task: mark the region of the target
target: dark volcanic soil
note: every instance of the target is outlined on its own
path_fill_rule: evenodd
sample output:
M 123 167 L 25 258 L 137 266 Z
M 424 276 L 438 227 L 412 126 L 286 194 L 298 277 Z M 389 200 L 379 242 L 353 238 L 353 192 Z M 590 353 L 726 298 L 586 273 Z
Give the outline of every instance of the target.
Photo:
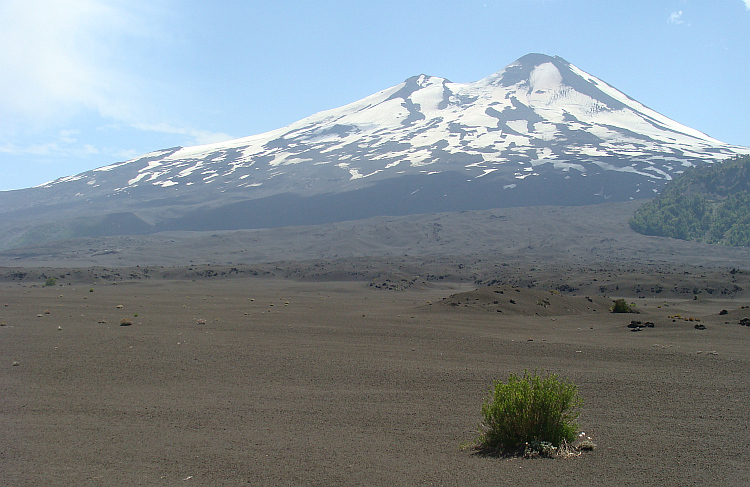
M 633 204 L 578 208 L 496 210 L 261 231 L 88 239 L 0 253 L 0 365 L 0 486 L 134 485 L 388 485 L 749 485 L 750 469 L 743 455 L 748 436 L 750 346 L 750 293 L 748 249 L 730 249 L 633 234 L 626 225 Z M 577 383 L 584 401 L 579 424 L 599 448 L 572 459 L 507 459 L 482 456 L 460 446 L 476 438 L 482 399 L 492 382 L 527 369 L 554 372 Z M 615 298 L 626 298 L 638 314 L 609 313 Z M 48 277 L 56 277 L 56 286 L 43 286 Z
M 476 292 L 450 285 L 386 292 L 360 282 L 301 282 L 263 278 L 188 281 L 153 280 L 146 282 L 47 287 L 7 284 L 2 287 L 0 354 L 3 485 L 539 485 L 552 482 L 556 485 L 742 485 L 750 481 L 750 468 L 736 448 L 746 442 L 750 327 L 736 324 L 748 300 L 635 299 L 640 315 L 607 313 L 608 299 L 566 296 L 524 288 L 484 289 Z M 481 400 L 492 381 L 528 369 L 557 372 L 578 384 L 584 401 L 579 425 L 597 444 L 599 449 L 570 460 L 500 459 L 480 456 L 459 447 L 476 436 Z M 503 314 L 492 309 L 491 296 L 512 296 L 516 304 L 502 304 Z M 626 326 L 634 319 L 656 323 L 636 333 Z M 450 306 L 471 299 L 472 305 Z M 515 305 L 522 311 L 504 312 Z

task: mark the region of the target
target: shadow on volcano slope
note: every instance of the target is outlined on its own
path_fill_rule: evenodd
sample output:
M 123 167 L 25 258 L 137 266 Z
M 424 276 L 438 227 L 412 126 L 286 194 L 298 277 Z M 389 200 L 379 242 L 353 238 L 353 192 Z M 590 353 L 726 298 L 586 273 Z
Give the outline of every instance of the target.
M 572 174 L 549 173 L 508 184 L 507 180 L 489 177 L 469 180 L 456 172 L 426 176 L 407 176 L 389 179 L 352 191 L 303 197 L 291 194 L 282 194 L 260 199 L 243 201 L 210 209 L 197 209 L 179 218 L 156 224 L 155 231 L 189 230 L 194 231 L 228 230 L 281 227 L 295 225 L 311 225 L 364 219 L 384 215 L 394 216 L 547 205 L 576 206 L 627 200 L 635 191 L 640 177 L 621 173 L 603 172 L 585 176 L 572 170 Z

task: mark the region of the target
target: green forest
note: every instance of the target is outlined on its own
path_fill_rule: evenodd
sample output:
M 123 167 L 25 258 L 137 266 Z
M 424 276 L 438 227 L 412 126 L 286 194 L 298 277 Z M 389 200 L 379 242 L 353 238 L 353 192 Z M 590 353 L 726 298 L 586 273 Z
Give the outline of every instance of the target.
M 689 168 L 682 174 L 667 184 L 661 194 L 638 209 L 629 223 L 634 231 L 647 235 L 663 236 L 733 246 L 750 246 L 750 156 L 735 158 L 724 162 Z

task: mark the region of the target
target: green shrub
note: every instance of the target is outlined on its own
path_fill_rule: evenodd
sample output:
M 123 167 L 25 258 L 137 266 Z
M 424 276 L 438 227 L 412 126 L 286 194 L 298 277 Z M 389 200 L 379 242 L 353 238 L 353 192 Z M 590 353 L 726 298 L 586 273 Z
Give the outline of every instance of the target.
M 634 313 L 637 311 L 631 305 L 627 303 L 625 299 L 615 299 L 613 305 L 610 309 L 612 313 Z
M 578 416 L 577 408 L 583 403 L 578 395 L 576 384 L 563 380 L 553 374 L 542 377 L 536 371 L 532 374 L 526 370 L 521 378 L 513 373 L 509 375 L 507 382 L 495 381 L 490 389 L 490 395 L 484 401 L 482 407 L 483 423 L 480 428 L 479 448 L 506 453 L 522 453 L 531 445 L 551 445 L 548 449 L 556 448 L 565 442 L 571 443 L 575 440 L 578 427 L 576 420 Z
M 57 282 L 57 279 L 54 277 L 49 277 L 45 282 L 45 286 L 51 287 L 56 286 Z

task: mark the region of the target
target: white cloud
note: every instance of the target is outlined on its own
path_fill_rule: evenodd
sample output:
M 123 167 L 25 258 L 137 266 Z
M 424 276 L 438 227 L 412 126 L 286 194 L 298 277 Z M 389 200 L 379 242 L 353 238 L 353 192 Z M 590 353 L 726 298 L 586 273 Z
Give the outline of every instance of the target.
M 155 112 L 153 98 L 163 87 L 143 75 L 129 72 L 122 60 L 141 55 L 133 46 L 164 41 L 163 27 L 159 25 L 163 5 L 172 0 L 0 0 L 0 121 L 0 135 L 40 130 L 69 125 L 74 116 L 96 114 L 107 123 L 161 133 L 181 134 L 191 138 L 191 143 L 202 144 L 232 139 L 229 135 L 190 128 L 182 128 L 157 122 L 174 117 Z M 43 153 L 66 151 L 60 144 L 71 146 L 80 136 L 80 131 L 61 131 L 59 140 L 36 146 L 5 145 L 0 152 Z
M 747 10 L 750 10 L 750 0 L 744 0 L 744 4 L 745 4 Z
M 671 13 L 668 19 L 668 23 L 677 24 L 683 24 L 685 23 L 682 19 L 683 12 L 680 10 L 681 11 L 676 11 Z
M 143 24 L 132 11 L 125 8 L 126 3 L 115 0 L 5 0 L 0 3 L 0 62 L 0 108 L 5 114 L 38 123 L 44 123 L 70 116 L 82 110 L 92 110 L 107 118 L 125 119 L 135 115 L 133 103 L 143 82 L 116 68 L 116 58 L 124 43 L 136 36 L 142 36 L 146 34 L 139 26 Z

